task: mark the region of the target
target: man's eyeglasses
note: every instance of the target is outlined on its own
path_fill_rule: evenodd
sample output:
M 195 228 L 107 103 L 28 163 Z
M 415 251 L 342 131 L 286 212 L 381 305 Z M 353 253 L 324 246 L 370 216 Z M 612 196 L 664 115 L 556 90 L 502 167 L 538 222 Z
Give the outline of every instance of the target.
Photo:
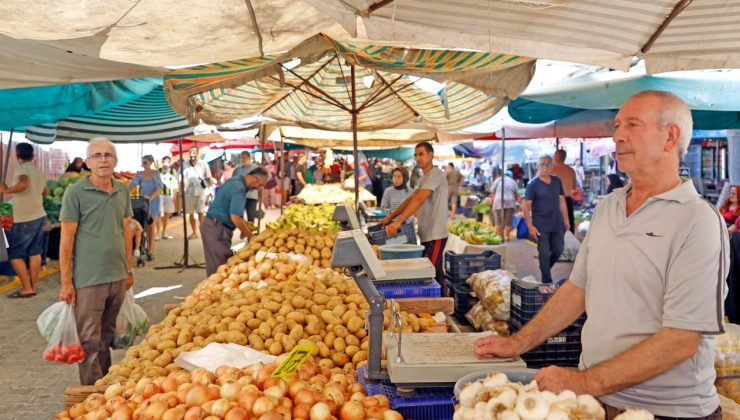
M 111 160 L 117 157 L 116 156 L 116 155 L 112 153 L 106 152 L 107 153 L 103 153 L 97 152 L 99 153 L 94 153 L 87 158 L 93 160 L 97 161 L 101 160 L 104 158 L 107 160 Z

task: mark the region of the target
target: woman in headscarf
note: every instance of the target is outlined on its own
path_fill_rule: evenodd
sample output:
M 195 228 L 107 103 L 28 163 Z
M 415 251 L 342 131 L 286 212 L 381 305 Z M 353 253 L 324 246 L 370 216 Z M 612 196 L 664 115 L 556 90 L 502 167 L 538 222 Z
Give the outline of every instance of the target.
M 405 168 L 397 167 L 391 171 L 391 177 L 392 185 L 384 191 L 380 207 L 387 215 L 398 207 L 414 192 L 408 187 L 409 176 Z

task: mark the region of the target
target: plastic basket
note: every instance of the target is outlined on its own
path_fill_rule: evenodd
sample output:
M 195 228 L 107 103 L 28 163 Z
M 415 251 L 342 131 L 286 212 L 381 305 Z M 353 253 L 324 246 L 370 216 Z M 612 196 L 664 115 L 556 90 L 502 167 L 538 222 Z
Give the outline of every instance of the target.
M 581 344 L 581 332 L 579 328 L 577 331 L 571 331 L 565 330 L 554 336 L 549 338 L 541 345 L 520 356 L 527 364 L 528 368 L 537 368 L 552 365 L 567 367 L 578 366 L 582 349 Z M 516 329 L 512 329 L 512 333 L 516 332 Z
M 377 284 L 375 286 L 379 293 L 381 294 L 386 298 L 407 298 L 430 297 L 441 297 L 441 287 L 437 282 L 433 281 L 428 283 L 417 281 L 406 281 L 404 282 L 397 282 Z
M 534 285 L 517 280 L 513 280 L 511 284 L 510 329 L 519 329 L 533 319 L 541 309 L 549 298 L 557 291 L 559 285 Z M 584 324 L 586 319 L 585 313 L 564 331 L 580 331 Z
M 454 315 L 459 319 L 465 320 L 465 315 L 469 310 L 478 300 L 471 295 L 472 287 L 466 283 L 460 283 L 456 284 L 448 284 L 448 288 L 451 292 L 454 300 Z
M 472 208 L 465 208 L 463 212 L 464 216 L 470 218 L 475 218 L 475 214 L 476 215 L 473 211 Z
M 417 244 L 416 235 L 413 222 L 407 222 L 402 224 L 400 229 L 398 232 L 396 237 L 390 238 L 385 231 L 385 227 L 379 224 L 371 226 L 368 226 L 368 234 L 372 243 L 376 245 L 395 244 Z
M 451 284 L 462 283 L 473 274 L 488 270 L 501 269 L 501 255 L 494 251 L 488 250 L 478 254 L 458 254 L 453 251 L 446 251 L 444 255 L 444 264 L 445 272 Z
M 416 388 L 411 395 L 405 396 L 400 396 L 397 394 L 396 387 L 388 381 L 382 381 L 379 383 L 368 383 L 365 377 L 366 368 L 363 366 L 358 369 L 358 380 L 365 388 L 367 396 L 383 394 L 389 399 L 391 408 L 397 411 L 407 420 L 420 420 L 435 419 L 445 420 L 452 419 L 454 412 L 453 397 L 454 399 L 454 387 Z

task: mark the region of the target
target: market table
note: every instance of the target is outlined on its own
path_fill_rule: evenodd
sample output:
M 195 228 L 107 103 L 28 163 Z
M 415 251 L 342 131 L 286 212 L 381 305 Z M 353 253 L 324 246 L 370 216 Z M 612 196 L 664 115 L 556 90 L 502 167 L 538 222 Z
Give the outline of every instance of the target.
M 506 269 L 510 271 L 514 270 L 515 268 L 512 263 L 510 263 L 507 257 L 507 245 L 505 244 L 496 245 L 474 244 L 470 244 L 458 236 L 451 233 L 449 234 L 444 251 L 452 251 L 459 254 L 468 254 L 481 253 L 488 250 L 494 251 L 500 254 L 502 258 L 502 268 Z

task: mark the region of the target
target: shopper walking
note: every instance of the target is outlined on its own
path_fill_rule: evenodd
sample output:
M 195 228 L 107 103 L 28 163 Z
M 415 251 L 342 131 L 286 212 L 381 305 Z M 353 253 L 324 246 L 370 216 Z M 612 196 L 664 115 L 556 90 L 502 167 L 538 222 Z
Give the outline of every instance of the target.
M 265 185 L 268 179 L 268 173 L 263 167 L 256 167 L 244 175 L 235 176 L 224 184 L 219 189 L 200 229 L 202 237 L 207 276 L 216 272 L 219 266 L 225 263 L 232 254 L 231 245 L 234 230 L 239 229 L 242 239 L 252 236 L 252 232 L 247 225 L 244 215 L 247 193 L 251 190 L 257 190 Z
M 78 365 L 81 385 L 92 385 L 106 374 L 111 364 L 110 347 L 113 341 L 117 316 L 126 292 L 134 284 L 133 271 L 132 234 L 129 228 L 132 211 L 128 187 L 112 178 L 113 172 L 118 161 L 115 146 L 105 138 L 96 138 L 91 140 L 87 148 L 87 162 L 92 174 L 79 180 L 65 191 L 60 217 L 61 225 L 60 259 L 61 279 L 60 299 L 75 306 L 77 331 L 87 358 Z
M 307 174 L 307 159 L 305 154 L 303 154 L 298 156 L 296 165 L 293 168 L 295 172 L 295 195 L 299 195 L 302 190 L 308 183 Z
M 240 165 L 236 167 L 232 176 L 233 177 L 242 177 L 258 166 L 252 161 L 252 157 L 250 151 L 242 151 L 240 155 Z M 246 207 L 247 219 L 250 223 L 254 222 L 256 217 L 259 198 L 259 193 L 258 189 L 251 189 L 247 192 L 246 203 Z
M 691 180 L 683 181 L 679 176 L 679 161 L 691 141 L 692 123 L 690 110 L 680 98 L 668 92 L 644 91 L 633 96 L 624 103 L 615 119 L 616 155 L 620 169 L 629 175 L 630 184 L 599 201 L 587 235 L 579 250 L 570 280 L 563 284 L 531 322 L 510 338 L 495 337 L 480 339 L 475 346 L 476 354 L 513 357 L 532 349 L 573 322 L 585 311 L 588 316 L 581 334 L 582 348 L 580 371 L 551 366 L 540 370 L 535 377 L 540 389 L 558 393 L 564 389 L 595 395 L 605 404 L 609 419 L 626 407 L 642 408 L 661 418 L 722 419 L 721 409 L 714 383 L 714 335 L 724 332 L 722 304 L 726 291 L 725 281 L 728 271 L 728 240 L 724 222 L 714 207 L 698 194 Z
M 527 185 L 523 202 L 523 213 L 530 235 L 537 241 L 538 257 L 542 283 L 552 283 L 551 269 L 561 256 L 564 248 L 564 234 L 570 227 L 562 185 L 558 177 L 552 176 L 553 158 L 549 156 L 545 156 L 539 159 L 538 175 L 531 181 Z
M 15 148 L 18 165 L 13 171 L 12 186 L 0 184 L 0 194 L 12 194 L 13 216 L 8 254 L 11 265 L 21 283 L 21 288 L 7 296 L 11 298 L 28 298 L 36 295 L 37 291 L 36 285 L 41 267 L 43 246 L 43 227 L 48 217 L 43 207 L 43 196 L 47 194 L 43 173 L 34 164 L 34 150 L 32 145 L 28 143 L 18 143 Z
M 198 238 L 198 223 L 202 223 L 206 209 L 206 200 L 212 176 L 210 169 L 206 163 L 199 161 L 199 150 L 195 147 L 190 149 L 189 153 L 190 159 L 183 163 L 182 169 L 185 183 L 184 200 L 184 212 L 188 214 L 192 232 L 188 239 Z
M 573 194 L 578 187 L 576 170 L 564 163 L 568 153 L 562 149 L 558 149 L 554 154 L 554 166 L 552 172 L 552 174 L 558 177 L 562 185 L 566 204 L 570 230 L 573 234 L 575 229 L 574 208 L 574 203 Z
M 497 178 L 493 183 L 491 188 L 492 204 L 492 220 L 498 235 L 502 237 L 507 241 L 509 240 L 509 233 L 513 227 L 512 226 L 513 215 L 516 205 L 519 200 L 518 188 L 516 182 L 512 177 L 511 171 L 507 170 L 504 175 Z
M 175 202 L 179 189 L 179 180 L 177 176 L 177 172 L 171 166 L 171 160 L 170 156 L 165 156 L 162 160 L 162 166 L 159 170 L 162 184 L 162 193 L 160 194 L 161 206 L 161 219 L 160 230 L 162 239 L 171 239 L 174 238 L 166 233 L 170 217 L 176 211 L 175 206 Z
M 441 286 L 443 295 L 447 296 L 447 288 L 443 272 L 443 252 L 448 238 L 447 223 L 447 200 L 448 194 L 445 174 L 433 164 L 434 150 L 431 144 L 427 142 L 421 142 L 415 146 L 415 161 L 424 174 L 419 183 L 419 187 L 404 202 L 381 221 L 381 225 L 386 225 L 387 234 L 392 237 L 396 236 L 401 224 L 418 212 L 418 231 L 421 243 L 424 247 L 423 256 L 429 259 L 436 269 L 436 280 Z
M 464 179 L 460 171 L 456 168 L 452 162 L 449 162 L 446 170 L 446 177 L 448 193 L 448 199 L 450 207 L 450 218 L 456 218 L 457 204 L 459 193 L 459 188 L 463 183 Z
M 147 234 L 149 238 L 149 251 L 152 255 L 156 254 L 156 242 L 158 234 L 156 230 L 160 227 L 161 205 L 160 195 L 163 188 L 163 184 L 159 172 L 152 167 L 154 160 L 153 155 L 146 155 L 142 157 L 142 165 L 143 171 L 138 171 L 129 185 L 129 189 L 133 190 L 138 187 L 139 189 L 139 197 L 147 201 L 149 205 L 149 223 L 147 227 Z
M 412 193 L 412 190 L 408 187 L 409 177 L 404 167 L 398 167 L 392 170 L 392 186 L 388 187 L 383 193 L 380 208 L 387 214 L 398 208 Z

